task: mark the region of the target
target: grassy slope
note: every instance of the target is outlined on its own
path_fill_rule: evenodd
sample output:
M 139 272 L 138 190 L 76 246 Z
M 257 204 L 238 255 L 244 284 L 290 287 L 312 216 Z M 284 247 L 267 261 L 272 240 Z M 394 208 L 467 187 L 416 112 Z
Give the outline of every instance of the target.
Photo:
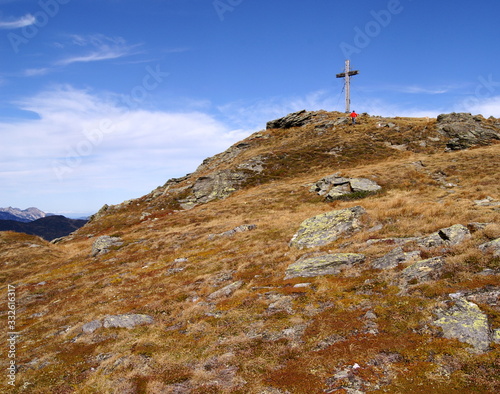
M 373 392 L 493 392 L 498 390 L 499 347 L 481 356 L 470 353 L 467 345 L 439 337 L 439 329 L 431 325 L 434 310 L 448 299 L 450 293 L 498 284 L 498 277 L 476 274 L 486 268 L 498 269 L 498 259 L 478 252 L 477 245 L 500 236 L 500 211 L 474 205 L 473 200 L 500 196 L 498 173 L 500 144 L 444 154 L 445 140 L 433 141 L 437 135 L 433 119 L 394 119 L 401 131 L 376 128 L 377 118 L 366 118 L 356 127 L 345 126 L 322 133 L 312 127 L 262 132 L 270 138 L 249 139 L 250 148 L 228 163 L 217 163 L 219 168 L 232 167 L 257 155 L 266 155 L 266 171 L 226 200 L 201 205 L 189 211 L 172 212 L 169 197 L 141 198 L 82 228 L 71 241 L 53 246 L 37 238 L 10 233 L 0 234 L 1 284 L 18 284 L 18 328 L 24 332 L 18 345 L 19 374 L 16 392 L 45 393 L 133 393 L 137 392 L 248 393 L 272 392 L 317 393 L 335 389 L 333 374 L 357 362 L 361 366 L 354 374 Z M 365 264 L 342 275 L 283 281 L 285 268 L 305 252 L 289 248 L 288 243 L 303 220 L 320 213 L 361 204 L 368 212 L 365 229 L 382 224 L 381 230 L 363 231 L 317 250 L 360 252 L 370 257 Z M 446 251 L 447 267 L 442 279 L 415 286 L 403 295 L 391 282 L 401 268 L 383 272 L 371 269 L 368 262 L 391 250 L 391 245 L 379 244 L 367 246 L 367 239 L 424 235 L 452 224 L 474 222 L 498 223 L 474 233 L 472 239 Z M 327 203 L 309 192 L 307 185 L 335 172 L 350 176 L 367 176 L 384 187 L 383 192 L 362 200 Z M 81 335 L 81 325 L 107 314 L 142 313 L 154 316 L 155 324 L 131 329 L 102 329 L 90 335 Z M 120 235 L 126 243 L 105 255 L 93 258 L 88 254 L 97 235 Z M 207 297 L 216 290 L 239 279 L 245 284 L 230 297 L 210 301 Z M 258 225 L 256 230 L 209 241 L 208 235 L 224 232 L 245 223 Z M 377 315 L 378 335 L 366 333 L 364 315 L 369 309 Z M 500 313 L 487 305 L 479 305 L 488 314 L 493 328 L 500 328 Z M 408 152 L 386 146 L 408 144 Z M 310 287 L 296 288 L 292 285 L 303 282 L 313 283 Z M 268 309 L 278 299 L 284 308 Z M 145 220 L 140 219 L 145 211 L 153 214 Z M 443 254 L 430 250 L 425 257 Z M 447 188 L 442 184 L 453 183 L 458 186 Z M 187 262 L 173 261 L 185 257 Z M 424 167 L 412 163 L 422 161 Z

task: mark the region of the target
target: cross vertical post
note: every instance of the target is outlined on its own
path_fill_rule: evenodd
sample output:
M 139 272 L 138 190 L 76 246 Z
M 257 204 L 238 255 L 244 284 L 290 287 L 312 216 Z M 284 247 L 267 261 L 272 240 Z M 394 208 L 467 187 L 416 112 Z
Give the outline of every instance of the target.
M 350 68 L 350 60 L 346 60 L 345 63 L 345 72 L 336 75 L 337 78 L 345 78 L 345 89 L 346 95 L 345 99 L 346 109 L 346 113 L 350 113 L 350 77 L 359 74 L 358 70 L 351 71 Z

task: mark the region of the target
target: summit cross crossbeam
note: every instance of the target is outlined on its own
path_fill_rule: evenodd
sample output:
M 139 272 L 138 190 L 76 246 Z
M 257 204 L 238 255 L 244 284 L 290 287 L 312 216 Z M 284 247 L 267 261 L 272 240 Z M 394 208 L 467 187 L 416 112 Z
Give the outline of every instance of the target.
M 350 60 L 346 60 L 345 65 L 345 72 L 336 75 L 337 78 L 345 78 L 345 90 L 346 96 L 345 100 L 346 104 L 346 113 L 350 113 L 350 77 L 359 74 L 358 70 L 351 71 L 350 68 Z

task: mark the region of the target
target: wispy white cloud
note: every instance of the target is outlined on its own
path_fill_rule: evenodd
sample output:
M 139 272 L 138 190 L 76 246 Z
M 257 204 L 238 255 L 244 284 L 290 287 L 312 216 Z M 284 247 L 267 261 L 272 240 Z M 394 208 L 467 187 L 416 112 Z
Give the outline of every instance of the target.
M 456 91 L 462 89 L 467 86 L 461 84 L 449 84 L 445 85 L 428 86 L 412 85 L 392 85 L 374 86 L 358 87 L 359 91 L 370 92 L 392 92 L 410 94 L 433 95 L 440 95 Z
M 32 25 L 36 22 L 36 18 L 32 15 L 28 14 L 18 19 L 6 20 L 0 21 L 0 29 L 17 29 L 25 27 Z
M 53 70 L 50 68 L 34 68 L 32 69 L 28 69 L 24 71 L 24 76 L 29 77 L 36 76 L 40 76 L 45 75 L 51 72 Z
M 125 39 L 121 37 L 110 37 L 100 34 L 96 34 L 87 36 L 79 35 L 74 35 L 70 36 L 72 46 L 90 48 L 87 52 L 83 54 L 68 56 L 56 62 L 56 65 L 61 66 L 66 66 L 75 63 L 83 63 L 107 60 L 116 59 L 128 56 L 130 56 L 139 45 L 128 45 Z
M 450 88 L 442 88 L 438 87 L 434 88 L 428 88 L 414 85 L 412 86 L 403 86 L 396 90 L 403 93 L 418 94 L 427 94 L 431 95 L 442 94 L 446 93 L 450 91 Z

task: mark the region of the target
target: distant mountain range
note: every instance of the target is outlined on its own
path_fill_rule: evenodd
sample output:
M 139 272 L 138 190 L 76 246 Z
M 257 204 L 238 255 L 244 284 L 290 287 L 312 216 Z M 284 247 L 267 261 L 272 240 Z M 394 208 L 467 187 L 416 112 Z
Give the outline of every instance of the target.
M 39 236 L 49 241 L 58 238 L 66 236 L 86 224 L 86 220 L 71 219 L 58 215 L 54 215 L 50 216 L 46 216 L 30 222 L 24 222 L 16 220 L 0 220 L 0 231 L 14 231 Z
M 7 207 L 9 208 L 0 208 L 0 220 L 10 220 L 27 223 L 50 215 L 52 214 L 47 214 L 37 208 L 32 207 L 24 210 L 17 208 Z

